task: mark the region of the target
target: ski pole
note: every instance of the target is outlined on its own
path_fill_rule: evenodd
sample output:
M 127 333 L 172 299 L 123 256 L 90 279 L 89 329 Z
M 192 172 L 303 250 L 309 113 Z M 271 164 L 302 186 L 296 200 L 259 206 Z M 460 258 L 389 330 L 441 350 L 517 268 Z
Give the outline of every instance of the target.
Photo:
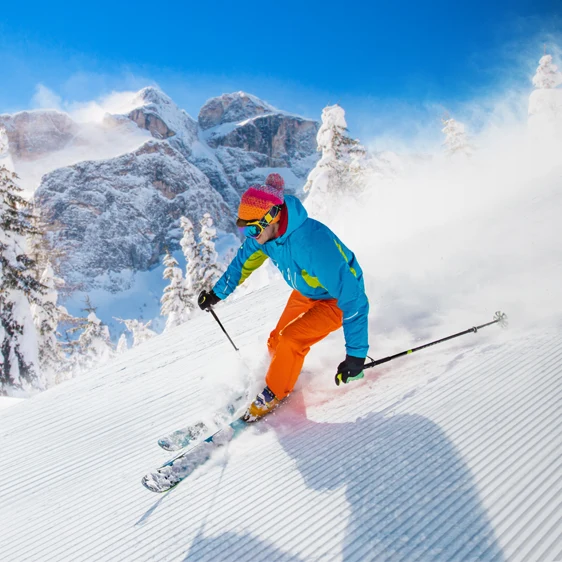
M 495 313 L 493 321 L 486 323 L 482 325 L 473 327 L 466 330 L 444 338 L 422 345 L 387 357 L 369 362 L 364 365 L 364 369 L 370 368 L 387 362 L 392 360 L 412 353 L 420 350 L 452 339 L 469 333 L 476 333 L 478 330 L 491 325 L 497 323 L 502 327 L 507 327 L 507 315 L 499 311 Z
M 213 316 L 219 325 L 222 330 L 225 334 L 232 345 L 236 351 L 240 350 L 237 348 L 227 332 L 218 318 L 212 307 L 208 307 L 207 309 Z

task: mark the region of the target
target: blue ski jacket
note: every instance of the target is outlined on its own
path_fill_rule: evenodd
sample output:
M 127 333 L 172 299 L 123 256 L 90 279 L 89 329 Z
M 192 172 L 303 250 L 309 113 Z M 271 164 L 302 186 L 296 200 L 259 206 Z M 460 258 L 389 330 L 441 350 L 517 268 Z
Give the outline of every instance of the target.
M 312 299 L 336 299 L 339 307 L 343 313 L 343 325 L 347 354 L 362 358 L 366 357 L 368 349 L 368 318 L 369 304 L 365 292 L 362 270 L 354 255 L 326 225 L 309 217 L 303 205 L 296 197 L 286 195 L 285 200 L 288 216 L 288 223 L 285 234 L 262 245 L 252 238 L 246 238 L 224 274 L 215 285 L 213 290 L 218 297 L 224 299 L 254 271 L 269 257 L 280 271 L 289 285 L 306 297 Z

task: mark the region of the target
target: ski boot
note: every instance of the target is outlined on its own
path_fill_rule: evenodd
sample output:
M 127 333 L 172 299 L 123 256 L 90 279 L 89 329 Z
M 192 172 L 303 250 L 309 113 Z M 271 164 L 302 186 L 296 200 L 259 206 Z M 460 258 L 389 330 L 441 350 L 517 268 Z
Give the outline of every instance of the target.
M 266 386 L 263 391 L 259 393 L 255 399 L 242 416 L 243 421 L 247 423 L 255 422 L 279 406 L 281 402 L 267 386 Z

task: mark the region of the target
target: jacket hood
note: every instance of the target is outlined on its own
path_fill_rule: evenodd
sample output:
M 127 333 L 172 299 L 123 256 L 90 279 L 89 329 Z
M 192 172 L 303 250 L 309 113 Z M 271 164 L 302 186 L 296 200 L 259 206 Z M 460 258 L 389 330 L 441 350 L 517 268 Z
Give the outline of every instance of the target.
M 287 237 L 304 223 L 308 217 L 308 213 L 299 199 L 294 196 L 289 195 L 285 195 L 285 203 L 287 208 L 288 220 L 287 228 L 284 234 L 272 241 L 282 245 Z

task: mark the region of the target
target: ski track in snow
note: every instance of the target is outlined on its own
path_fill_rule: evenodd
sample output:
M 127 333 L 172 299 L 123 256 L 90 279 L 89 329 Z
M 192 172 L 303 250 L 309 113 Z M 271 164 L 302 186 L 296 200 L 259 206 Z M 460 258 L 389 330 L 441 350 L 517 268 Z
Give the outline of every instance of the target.
M 295 394 L 270 418 L 246 431 L 223 448 L 179 486 L 161 497 L 142 488 L 141 477 L 174 455 L 158 448 L 157 437 L 210 415 L 218 403 L 226 401 L 225 386 L 239 390 L 248 364 L 251 383 L 260 386 L 266 337 L 272 326 L 256 319 L 277 318 L 288 294 L 277 286 L 217 307 L 217 313 L 243 353 L 241 361 L 209 314 L 200 314 L 196 319 L 119 357 L 113 363 L 0 412 L 0 557 L 1 561 L 152 560 L 276 560 L 549 561 L 562 556 L 560 420 L 562 353 L 559 328 L 501 331 L 497 326 L 395 361 L 369 373 L 365 380 L 339 389 L 333 383 L 333 373 L 306 368 Z M 334 334 L 324 346 L 338 363 L 341 335 Z

